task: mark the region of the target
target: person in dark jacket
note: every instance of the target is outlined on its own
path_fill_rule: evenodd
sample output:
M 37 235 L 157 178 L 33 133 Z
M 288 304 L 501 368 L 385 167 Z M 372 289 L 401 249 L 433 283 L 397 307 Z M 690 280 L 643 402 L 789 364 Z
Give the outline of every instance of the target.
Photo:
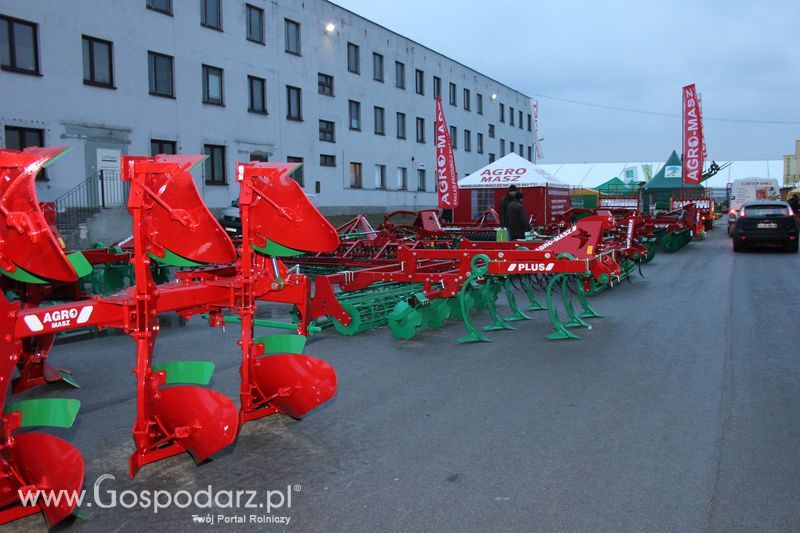
M 509 238 L 513 240 L 525 239 L 525 233 L 530 230 L 529 219 L 522 202 L 522 192 L 516 192 L 514 197 L 509 203 L 506 209 L 506 226 L 509 232 Z
M 500 200 L 498 210 L 498 215 L 500 219 L 500 225 L 506 227 L 507 227 L 506 218 L 506 210 L 509 204 L 514 198 L 517 193 L 517 188 L 515 185 L 511 185 L 508 190 L 506 195 Z

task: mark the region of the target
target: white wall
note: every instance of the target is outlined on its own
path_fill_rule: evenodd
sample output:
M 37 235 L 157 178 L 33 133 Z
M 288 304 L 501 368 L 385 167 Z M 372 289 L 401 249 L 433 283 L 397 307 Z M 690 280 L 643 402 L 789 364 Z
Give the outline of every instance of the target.
M 181 153 L 201 153 L 205 143 L 226 145 L 228 186 L 206 186 L 199 170 L 196 179 L 207 203 L 213 207 L 225 206 L 239 194 L 232 175 L 236 160 L 248 160 L 251 151 L 268 151 L 272 162 L 291 156 L 304 157 L 305 191 L 314 195 L 316 180 L 322 188 L 313 201 L 330 211 L 377 210 L 434 205 L 435 193 L 416 193 L 417 167 L 426 166 L 428 191 L 434 191 L 434 124 L 433 75 L 440 76 L 447 121 L 458 128 L 457 165 L 462 176 L 486 164 L 490 152 L 500 157 L 499 139 L 526 146 L 533 144 L 533 134 L 508 123 L 508 106 L 530 112 L 528 97 L 371 22 L 323 0 L 247 0 L 266 11 L 266 46 L 246 41 L 244 0 L 223 0 L 223 32 L 208 29 L 200 25 L 200 0 L 173 0 L 174 17 L 145 9 L 146 0 L 3 0 L 0 13 L 38 23 L 41 77 L 0 71 L 0 126 L 15 125 L 45 129 L 46 145 L 67 145 L 74 149 L 49 169 L 50 183 L 38 185 L 41 200 L 54 199 L 95 171 L 97 147 L 117 147 L 132 155 L 149 155 L 151 138 L 176 140 Z M 81 34 L 113 41 L 115 90 L 83 85 Z M 175 56 L 175 99 L 148 95 L 148 50 Z M 225 107 L 202 104 L 201 64 L 224 68 Z M 269 116 L 248 113 L 247 75 L 266 78 Z M 386 164 L 389 189 L 397 188 L 396 167 L 408 167 L 409 192 L 374 189 L 374 165 Z M 303 88 L 303 123 L 286 120 L 286 84 Z M 302 57 L 284 52 L 284 17 L 301 23 Z M 348 103 L 350 99 L 362 102 L 362 132 L 348 131 Z M 347 72 L 347 41 L 361 46 L 361 75 Z M 318 141 L 318 119 L 336 121 L 336 144 Z M 335 76 L 335 98 L 317 94 L 317 72 Z M 365 189 L 349 189 L 349 162 L 362 162 Z M 373 109 L 374 105 L 385 107 L 386 136 L 373 134 Z M 384 84 L 373 80 L 372 51 L 384 54 Z M 395 88 L 395 60 L 406 64 L 406 91 Z M 406 140 L 395 139 L 396 111 L 406 112 Z M 415 117 L 426 118 L 426 144 L 415 141 Z M 425 71 L 425 96 L 416 95 L 414 78 L 417 67 Z M 336 168 L 319 167 L 319 154 L 336 155 Z M 448 105 L 448 83 L 457 83 L 458 107 Z M 464 153 L 463 129 L 472 131 L 472 153 Z M 463 87 L 471 89 L 471 112 L 463 110 Z M 506 104 L 506 123 L 498 122 L 498 103 Z M 477 115 L 476 93 L 483 94 L 484 115 Z M 477 133 L 484 134 L 484 154 L 477 154 Z M 488 138 L 488 123 L 496 125 L 496 139 Z M 324 31 L 330 21 L 337 25 L 334 33 Z

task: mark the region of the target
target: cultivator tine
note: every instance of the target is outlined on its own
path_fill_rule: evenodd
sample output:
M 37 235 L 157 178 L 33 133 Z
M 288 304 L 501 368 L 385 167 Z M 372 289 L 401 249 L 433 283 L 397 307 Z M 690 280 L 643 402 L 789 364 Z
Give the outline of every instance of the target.
M 569 321 L 563 324 L 566 327 L 590 327 L 590 325 L 581 319 L 575 311 L 570 296 L 569 283 L 575 276 L 564 276 L 561 281 L 561 290 L 563 306 L 567 314 Z
M 552 340 L 569 339 L 578 339 L 581 338 L 571 332 L 566 328 L 567 324 L 561 322 L 559 316 L 558 312 L 552 300 L 552 291 L 556 284 L 561 285 L 562 279 L 566 278 L 566 274 L 557 274 L 552 277 L 547 286 L 546 298 L 549 317 L 555 332 L 547 335 L 547 338 Z
M 530 303 L 525 310 L 530 311 L 537 311 L 546 310 L 546 307 L 542 305 L 536 299 L 534 295 L 533 290 L 531 276 L 526 276 L 521 279 L 521 284 L 528 298 Z
M 506 277 L 503 283 L 506 299 L 512 312 L 512 314 L 504 319 L 507 321 L 532 320 L 532 318 L 520 310 L 512 290 L 510 277 Z
M 578 316 L 581 318 L 599 318 L 603 316 L 599 314 L 589 305 L 583 279 L 578 279 L 576 282 L 576 291 L 579 302 L 583 310 Z

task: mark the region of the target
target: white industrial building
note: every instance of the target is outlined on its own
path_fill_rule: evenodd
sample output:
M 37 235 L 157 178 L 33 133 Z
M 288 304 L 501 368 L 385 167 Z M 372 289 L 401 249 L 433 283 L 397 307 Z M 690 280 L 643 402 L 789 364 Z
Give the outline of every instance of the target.
M 235 162 L 256 159 L 302 161 L 301 183 L 320 208 L 330 213 L 434 206 L 434 94 L 440 92 L 454 140 L 458 173 L 463 176 L 512 150 L 530 160 L 534 137 L 529 97 L 409 39 L 324 0 L 4 0 L 0 5 L 0 133 L 3 146 L 15 148 L 32 144 L 67 145 L 73 150 L 52 166 L 38 183 L 40 200 L 53 200 L 101 169 L 117 169 L 120 155 L 146 155 L 156 152 L 205 153 L 211 157 L 195 177 L 209 207 L 223 207 L 239 195 L 233 174 Z

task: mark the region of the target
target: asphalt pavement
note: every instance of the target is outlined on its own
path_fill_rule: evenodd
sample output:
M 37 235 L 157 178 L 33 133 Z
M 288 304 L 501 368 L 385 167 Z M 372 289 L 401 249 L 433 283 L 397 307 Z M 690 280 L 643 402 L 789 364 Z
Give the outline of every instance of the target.
M 336 398 L 298 422 L 279 415 L 246 424 L 235 446 L 198 468 L 187 454 L 145 466 L 133 481 L 127 480 L 127 457 L 133 449 L 130 430 L 134 415 L 133 342 L 126 337 L 109 337 L 55 347 L 52 362 L 73 369 L 81 390 L 54 385 L 25 395 L 75 397 L 83 403 L 75 428 L 58 432 L 84 453 L 89 504 L 98 477 L 111 474 L 99 484 L 100 501 L 80 509 L 85 518 L 69 526 L 73 531 L 211 530 L 247 531 L 285 526 L 260 523 L 220 524 L 218 515 L 264 521 L 264 510 L 171 508 L 154 513 L 152 508 L 100 508 L 125 491 L 256 490 L 258 501 L 292 493 L 291 507 L 274 508 L 272 515 L 290 518 L 289 528 L 300 531 L 800 531 L 800 358 L 798 354 L 798 255 L 772 252 L 733 254 L 723 227 L 673 255 L 661 253 L 634 279 L 591 299 L 601 315 L 579 340 L 548 341 L 549 325 L 544 313 L 510 331 L 491 332 L 492 343 L 457 344 L 464 327 L 456 321 L 407 341 L 394 341 L 385 328 L 352 338 L 327 331 L 312 338 L 305 352 L 328 360 L 338 372 L 339 388 Z M 212 387 L 237 399 L 238 376 L 237 329 L 212 329 L 195 319 L 187 327 L 162 330 L 156 349 L 158 359 L 207 359 L 218 363 Z M 39 515 L 12 524 L 10 531 L 42 530 L 45 524 Z M 193 515 L 214 517 L 214 526 L 200 524 Z

